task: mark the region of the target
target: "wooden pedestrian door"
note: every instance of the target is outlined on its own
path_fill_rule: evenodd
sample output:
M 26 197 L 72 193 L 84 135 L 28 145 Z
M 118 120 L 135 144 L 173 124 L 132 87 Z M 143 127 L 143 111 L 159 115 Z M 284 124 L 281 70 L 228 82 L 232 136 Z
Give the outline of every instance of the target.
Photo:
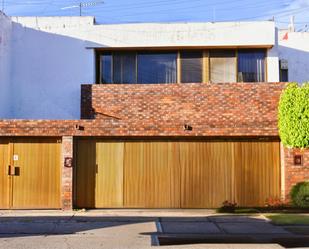
M 0 138 L 0 209 L 33 209 L 60 208 L 60 176 L 61 178 L 60 155 L 61 145 L 60 141 L 54 138 L 18 138 L 14 139 L 4 138 Z
M 76 206 L 83 208 L 210 208 L 220 207 L 224 200 L 234 201 L 243 206 L 263 206 L 268 197 L 280 197 L 280 150 L 278 141 L 260 141 L 256 140 L 242 141 L 128 141 L 106 141 L 97 139 L 79 139 L 76 146 Z

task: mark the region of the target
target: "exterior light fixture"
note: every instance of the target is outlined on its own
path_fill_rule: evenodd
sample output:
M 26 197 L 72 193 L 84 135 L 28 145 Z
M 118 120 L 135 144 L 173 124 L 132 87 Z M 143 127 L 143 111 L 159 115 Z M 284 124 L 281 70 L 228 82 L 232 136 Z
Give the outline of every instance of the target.
M 301 155 L 294 155 L 294 165 L 301 166 L 303 165 L 303 156 Z
M 190 125 L 186 124 L 185 123 L 183 127 L 185 131 L 192 131 L 193 129 L 194 128 Z

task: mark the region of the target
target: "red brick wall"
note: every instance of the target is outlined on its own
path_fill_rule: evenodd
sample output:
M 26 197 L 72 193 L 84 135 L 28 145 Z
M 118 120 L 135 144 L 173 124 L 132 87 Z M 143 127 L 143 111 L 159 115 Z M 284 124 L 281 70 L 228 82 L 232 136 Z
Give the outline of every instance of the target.
M 83 118 L 93 118 L 93 108 L 98 113 L 94 119 L 74 120 L 0 120 L 0 136 L 278 136 L 277 123 L 277 107 L 280 94 L 285 85 L 284 83 L 228 83 L 224 84 L 198 84 L 122 85 L 82 85 L 81 109 Z M 184 123 L 193 127 L 192 131 L 183 130 Z M 76 129 L 74 125 L 80 125 L 82 129 Z
M 284 171 L 285 177 L 284 175 L 285 181 L 285 197 L 288 201 L 290 198 L 289 194 L 292 187 L 293 186 L 299 182 L 305 181 L 309 181 L 309 149 L 295 149 L 284 148 Z M 294 165 L 294 155 L 302 155 L 303 159 L 303 164 L 301 165 Z
M 73 137 L 67 136 L 63 136 L 62 139 L 62 175 L 61 179 L 62 183 L 61 194 L 62 209 L 65 210 L 71 210 L 73 207 L 73 162 L 72 160 L 72 164 L 68 164 L 68 159 L 73 159 Z
M 97 111 L 96 120 L 105 120 L 117 128 L 121 127 L 125 128 L 118 133 L 128 135 L 161 135 L 184 136 L 188 135 L 199 136 L 261 136 L 277 136 L 277 107 L 280 94 L 285 85 L 284 83 L 227 83 L 223 84 L 157 84 L 129 85 L 119 84 L 101 85 L 82 85 L 82 103 L 86 103 L 81 110 L 81 116 L 85 119 L 93 117 L 93 110 Z M 193 130 L 189 132 L 183 130 L 184 123 L 192 126 Z

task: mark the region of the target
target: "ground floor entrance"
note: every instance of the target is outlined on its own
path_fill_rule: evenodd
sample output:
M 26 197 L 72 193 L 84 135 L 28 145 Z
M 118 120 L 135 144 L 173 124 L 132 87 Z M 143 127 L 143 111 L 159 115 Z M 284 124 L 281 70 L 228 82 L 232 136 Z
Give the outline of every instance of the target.
M 264 206 L 266 199 L 270 197 L 280 197 L 280 146 L 278 140 L 261 140 L 257 139 L 237 140 L 180 140 L 133 140 L 77 139 L 75 146 L 75 157 L 76 161 L 75 178 L 75 206 L 82 208 L 211 208 L 219 207 L 225 200 L 237 202 L 239 206 Z
M 0 138 L 0 209 L 52 209 L 61 207 L 61 187 L 60 183 L 61 175 L 61 169 L 60 165 L 61 157 L 61 139 L 55 138 Z

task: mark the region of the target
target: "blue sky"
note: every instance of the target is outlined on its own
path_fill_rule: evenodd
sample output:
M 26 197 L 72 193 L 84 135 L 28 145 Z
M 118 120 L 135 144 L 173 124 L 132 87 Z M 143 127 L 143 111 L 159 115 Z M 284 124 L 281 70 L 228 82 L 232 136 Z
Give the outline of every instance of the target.
M 90 15 L 96 17 L 97 22 L 102 23 L 117 23 L 140 22 L 189 22 L 212 21 L 226 21 L 239 20 L 243 21 L 250 20 L 267 20 L 274 17 L 280 27 L 286 27 L 291 15 L 295 15 L 295 20 L 298 28 L 303 28 L 307 23 L 309 27 L 309 0 L 262 0 L 258 1 L 250 0 L 157 0 L 104 0 L 104 4 L 100 4 L 83 8 L 83 15 Z M 82 0 L 78 1 L 70 0 L 0 0 L 4 2 L 4 10 L 7 15 L 30 16 L 50 16 L 57 15 L 66 16 L 79 15 L 79 8 L 65 8 L 77 4 L 80 2 L 97 2 L 101 0 Z

